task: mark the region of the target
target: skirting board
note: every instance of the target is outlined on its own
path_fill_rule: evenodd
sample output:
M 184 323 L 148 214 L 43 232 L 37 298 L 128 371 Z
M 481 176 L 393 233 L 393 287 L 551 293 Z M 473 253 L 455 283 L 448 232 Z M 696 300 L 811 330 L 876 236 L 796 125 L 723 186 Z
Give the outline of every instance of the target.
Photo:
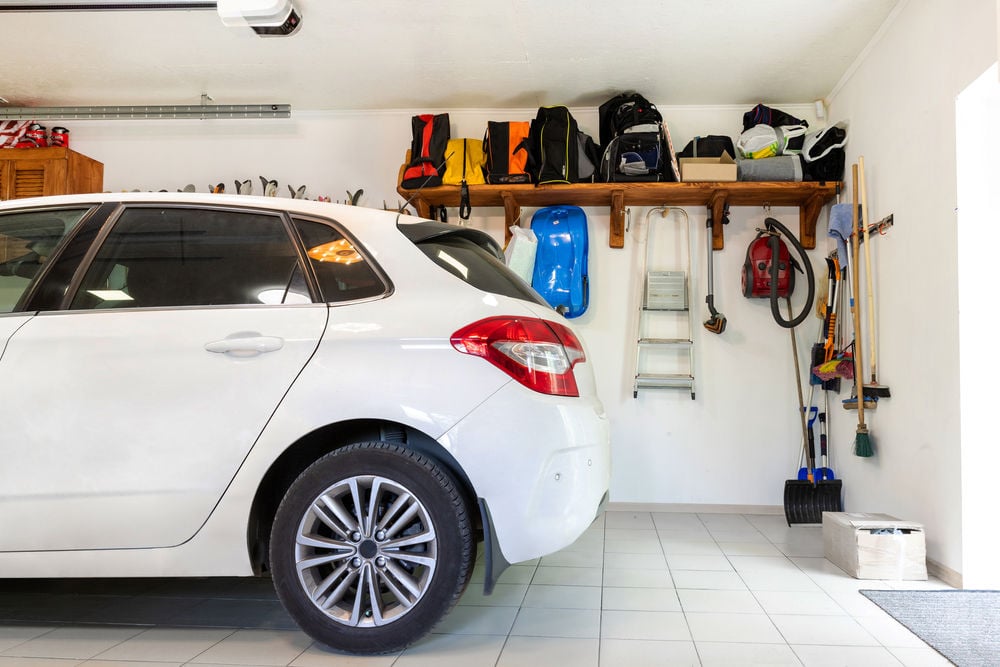
M 764 505 L 734 505 L 712 504 L 662 503 L 644 503 L 610 502 L 606 509 L 610 511 L 633 512 L 691 513 L 724 513 L 747 514 L 781 515 L 785 514 L 782 506 Z
M 962 574 L 938 562 L 928 558 L 926 562 L 928 575 L 939 579 L 943 582 L 954 588 L 959 589 L 963 589 L 963 579 Z

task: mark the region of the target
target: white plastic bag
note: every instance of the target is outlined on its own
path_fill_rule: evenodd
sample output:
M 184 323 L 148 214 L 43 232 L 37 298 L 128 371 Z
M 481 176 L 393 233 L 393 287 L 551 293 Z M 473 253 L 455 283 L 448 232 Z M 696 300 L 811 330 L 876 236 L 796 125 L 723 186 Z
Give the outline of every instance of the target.
M 737 148 L 744 159 L 760 159 L 783 155 L 796 154 L 800 151 L 788 148 L 791 139 L 802 137 L 806 134 L 807 129 L 804 125 L 772 127 L 761 123 L 741 133 L 737 143 Z
M 531 284 L 537 249 L 537 238 L 533 231 L 516 225 L 509 227 L 512 236 L 505 250 L 505 259 L 507 266 L 527 283 Z

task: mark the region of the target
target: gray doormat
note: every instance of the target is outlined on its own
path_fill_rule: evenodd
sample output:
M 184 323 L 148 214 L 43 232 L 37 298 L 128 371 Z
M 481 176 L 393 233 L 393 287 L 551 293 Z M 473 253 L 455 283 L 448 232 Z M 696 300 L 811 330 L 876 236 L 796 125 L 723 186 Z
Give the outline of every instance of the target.
M 859 590 L 868 598 L 949 660 L 960 667 L 994 666 L 1000 664 L 1000 591 L 980 590 L 905 591 L 901 590 Z

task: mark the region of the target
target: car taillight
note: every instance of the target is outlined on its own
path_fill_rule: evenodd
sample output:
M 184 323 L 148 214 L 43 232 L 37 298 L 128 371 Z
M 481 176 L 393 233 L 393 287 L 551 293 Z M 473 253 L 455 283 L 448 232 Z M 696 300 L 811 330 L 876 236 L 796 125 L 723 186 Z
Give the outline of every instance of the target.
M 455 332 L 451 338 L 451 343 L 458 351 L 484 358 L 524 385 L 541 393 L 565 396 L 579 396 L 573 369 L 574 364 L 585 360 L 583 346 L 574 334 L 564 325 L 535 318 L 510 317 L 490 317 L 473 323 Z

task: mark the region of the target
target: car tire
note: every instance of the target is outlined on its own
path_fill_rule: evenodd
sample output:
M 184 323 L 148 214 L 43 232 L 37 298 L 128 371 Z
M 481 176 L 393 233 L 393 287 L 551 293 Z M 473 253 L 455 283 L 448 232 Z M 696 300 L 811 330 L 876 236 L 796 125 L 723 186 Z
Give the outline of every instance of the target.
M 276 513 L 269 546 L 272 575 L 277 594 L 290 615 L 307 634 L 334 649 L 359 654 L 379 654 L 400 650 L 427 634 L 457 602 L 469 580 L 474 556 L 473 532 L 466 502 L 451 474 L 435 460 L 400 445 L 382 442 L 356 443 L 323 456 L 303 471 L 288 489 Z

